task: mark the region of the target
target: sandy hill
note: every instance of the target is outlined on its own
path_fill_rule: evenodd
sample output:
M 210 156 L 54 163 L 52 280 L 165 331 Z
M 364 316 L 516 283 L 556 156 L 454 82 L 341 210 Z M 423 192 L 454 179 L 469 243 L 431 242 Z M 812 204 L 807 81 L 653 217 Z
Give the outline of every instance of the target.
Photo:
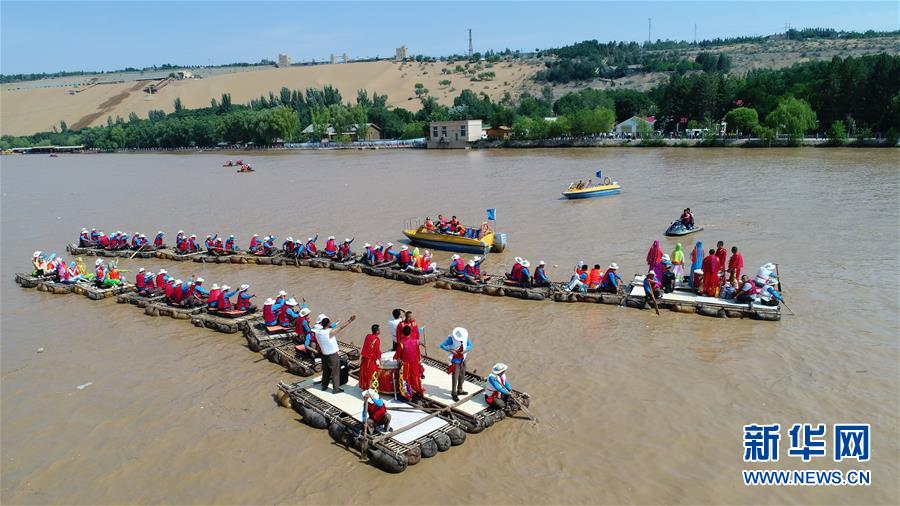
M 435 63 L 402 63 L 383 61 L 252 70 L 202 78 L 173 81 L 151 95 L 142 90 L 152 81 L 130 81 L 96 85 L 74 94 L 70 92 L 77 87 L 47 83 L 48 87 L 5 85 L 0 91 L 0 134 L 23 135 L 51 129 L 62 120 L 72 129 L 105 124 L 108 116 L 126 118 L 131 111 L 146 119 L 148 111 L 158 108 L 171 113 L 175 98 L 180 98 L 186 108 L 208 107 L 212 98 L 218 99 L 222 93 L 231 93 L 233 103 L 246 103 L 270 92 L 278 93 L 283 86 L 293 89 L 319 88 L 331 84 L 339 89 L 345 101 L 355 100 L 358 89 L 366 89 L 370 93 L 387 94 L 389 106 L 398 106 L 415 111 L 421 108 L 414 91 L 415 83 L 422 83 L 440 103 L 451 104 L 453 98 L 466 88 L 485 93 L 498 101 L 507 90 L 517 95 L 523 89 L 539 89 L 530 78 L 542 65 L 536 61 L 498 62 L 489 67 L 482 61 L 483 68 L 476 72 L 493 72 L 497 75 L 491 80 L 473 81 L 467 73 L 454 72 L 457 64 Z M 450 86 L 439 85 L 441 80 L 451 80 Z M 446 68 L 451 74 L 441 73 Z
M 166 71 L 96 75 L 100 82 L 116 80 L 120 81 L 87 86 L 92 76 L 52 79 L 3 85 L 0 89 L 0 134 L 23 135 L 51 129 L 64 120 L 73 129 L 104 124 L 109 116 L 126 118 L 132 111 L 145 119 L 149 110 L 158 108 L 171 113 L 176 97 L 188 108 L 207 107 L 213 97 L 218 99 L 222 93 L 231 93 L 233 103 L 246 103 L 270 92 L 277 93 L 284 86 L 293 89 L 320 88 L 329 84 L 339 88 L 345 101 L 355 100 L 357 90 L 366 89 L 370 93 L 388 94 L 388 104 L 416 111 L 421 107 L 414 93 L 415 83 L 422 83 L 432 96 L 448 106 L 463 89 L 486 93 L 497 101 L 508 91 L 516 98 L 525 89 L 537 95 L 542 85 L 531 78 L 544 64 L 539 60 L 517 60 L 490 64 L 483 61 L 477 71 L 473 63 L 461 73 L 455 67 L 467 63 L 366 62 L 293 67 L 279 69 L 268 67 L 199 69 L 195 71 L 203 78 L 173 81 L 152 95 L 143 91 L 147 85 L 164 76 Z M 799 41 L 770 38 L 763 42 L 725 45 L 703 50 L 729 53 L 732 58 L 732 73 L 741 73 L 757 68 L 780 68 L 800 62 L 885 52 L 897 55 L 900 51 L 900 37 L 881 37 L 866 39 L 811 39 Z M 614 81 L 605 79 L 558 84 L 553 87 L 555 97 L 584 88 L 607 88 L 613 86 L 646 90 L 669 78 L 667 73 L 633 74 Z M 496 73 L 492 80 L 472 81 L 469 71 Z M 680 50 L 673 52 L 679 57 L 694 57 L 700 50 Z M 445 79 L 452 81 L 448 87 L 438 84 Z

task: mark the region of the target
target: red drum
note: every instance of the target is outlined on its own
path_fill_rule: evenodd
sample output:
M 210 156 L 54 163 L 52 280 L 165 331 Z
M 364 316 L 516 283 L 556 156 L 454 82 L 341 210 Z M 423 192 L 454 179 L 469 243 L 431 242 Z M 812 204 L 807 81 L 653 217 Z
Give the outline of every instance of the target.
M 382 354 L 381 363 L 381 370 L 378 376 L 378 391 L 382 394 L 394 394 L 398 392 L 397 388 L 399 371 L 399 362 L 393 359 L 394 351 L 389 351 Z

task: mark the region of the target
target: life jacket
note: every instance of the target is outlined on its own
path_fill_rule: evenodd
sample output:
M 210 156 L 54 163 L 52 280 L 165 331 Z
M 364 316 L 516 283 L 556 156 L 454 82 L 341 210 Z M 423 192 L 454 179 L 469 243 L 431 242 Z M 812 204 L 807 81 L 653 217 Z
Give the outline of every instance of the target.
M 90 237 L 92 241 L 97 241 L 99 237 L 99 232 L 95 231 L 93 231 L 90 233 Z
M 511 270 L 510 277 L 515 280 L 519 280 L 521 276 L 521 272 L 523 268 L 522 264 L 518 263 L 515 263 L 512 268 Z
M 370 400 L 367 403 L 367 414 L 370 419 L 377 423 L 382 420 L 387 413 L 386 407 L 383 401 L 382 401 L 381 405 L 378 405 L 374 402 Z
M 205 240 L 205 245 L 208 251 L 214 250 L 213 249 L 215 244 L 213 240 L 211 238 Z
M 350 245 L 347 243 L 342 243 L 339 248 L 339 252 L 342 257 L 348 257 L 350 254 Z
M 251 251 L 257 249 L 259 245 L 259 240 L 257 236 L 255 236 L 251 238 L 249 245 L 249 247 Z
M 298 316 L 295 322 L 295 333 L 299 336 L 299 340 L 305 342 L 306 337 L 307 337 L 302 324 L 306 321 L 308 326 L 309 317 L 308 316 Z M 314 333 L 312 340 L 315 340 Z
M 772 272 L 764 267 L 760 267 L 755 278 L 755 283 L 764 285 L 767 284 L 772 273 Z
M 191 239 L 190 242 L 190 246 L 191 252 L 199 251 L 200 249 L 199 244 L 196 239 Z
M 288 254 L 292 253 L 293 249 L 293 241 L 285 241 L 283 244 L 282 248 L 283 252 Z
M 468 265 L 466 265 L 464 271 L 466 277 L 476 277 L 475 267 Z
M 67 280 L 66 275 L 66 269 L 65 264 L 61 263 L 56 267 L 57 275 L 60 280 Z
M 177 303 L 181 302 L 184 298 L 183 284 L 178 286 L 173 285 L 171 295 L 171 301 Z
M 157 287 L 162 287 L 166 284 L 165 278 L 165 274 L 157 274 L 156 277 L 156 283 L 155 283 Z
M 237 295 L 236 309 L 243 310 L 247 309 L 250 305 L 250 297 L 241 297 L 246 291 L 239 291 Z
M 228 251 L 235 251 L 235 243 L 234 239 L 229 238 L 229 239 L 225 241 L 225 249 Z
M 742 284 L 740 288 L 741 288 L 742 292 L 741 293 L 752 296 L 757 295 L 760 291 L 756 285 L 753 280 L 748 280 L 747 282 Z M 750 284 L 750 289 L 747 291 L 743 291 L 743 288 L 746 284 Z
M 411 255 L 408 250 L 402 250 L 399 254 L 399 263 L 403 266 L 409 265 L 411 263 L 412 259 Z
M 427 220 L 425 223 L 425 226 L 426 230 L 430 232 L 434 230 L 435 227 L 433 222 L 431 220 Z
M 217 302 L 220 292 L 221 294 L 221 289 L 211 289 L 208 296 L 207 303 L 209 307 L 215 307 L 211 305 Z
M 189 244 L 187 240 L 182 239 L 182 240 L 177 243 L 177 250 L 183 253 L 187 252 L 189 247 Z
M 225 296 L 226 294 L 224 290 L 220 290 L 217 299 L 217 308 L 221 310 L 230 309 L 231 307 L 231 303 L 229 299 Z
M 110 241 L 109 237 L 104 235 L 105 236 L 100 236 L 99 243 L 104 249 L 107 249 L 110 245 Z
M 215 244 L 214 249 L 218 252 L 222 252 L 223 250 L 223 242 L 221 238 L 217 238 L 215 242 Z
M 156 288 L 154 282 L 154 277 L 148 274 L 144 276 L 145 288 L 149 290 L 152 290 Z
M 465 270 L 466 266 L 461 258 L 458 258 L 452 262 L 450 266 L 451 270 L 455 270 L 456 272 L 461 273 Z
M 306 248 L 308 253 L 310 256 L 314 256 L 317 252 L 317 248 L 314 242 L 310 241 L 309 240 L 306 244 Z
M 167 300 L 172 300 L 172 298 L 174 290 L 174 281 L 171 279 L 167 280 L 169 281 L 165 281 L 164 290 L 165 296 Z
M 334 240 L 330 239 L 326 242 L 326 243 L 324 251 L 329 254 L 334 254 L 337 250 Z
M 80 240 L 83 244 L 84 243 L 90 242 L 90 237 L 88 232 L 82 232 L 80 235 Z
M 485 382 L 485 396 L 490 403 L 497 396 L 499 392 L 494 387 L 490 380 L 492 377 L 496 379 L 502 385 L 509 390 L 508 384 L 506 380 L 506 376 L 505 372 L 499 375 L 496 375 L 492 373 L 487 377 L 488 381 Z
M 544 271 L 544 267 L 539 265 L 536 269 L 533 275 L 533 279 L 536 281 L 542 282 L 547 280 L 548 279 Z
M 266 324 L 272 324 L 269 322 L 276 322 L 277 320 L 276 316 L 273 310 L 273 304 L 267 304 L 263 306 L 263 317 Z
M 600 269 L 591 269 L 588 278 L 588 285 L 591 286 L 599 285 L 601 282 L 601 273 Z
M 612 269 L 608 269 L 604 272 L 602 280 L 600 284 L 605 287 L 611 285 L 610 278 L 610 274 L 612 273 L 614 278 L 615 277 L 615 273 Z
M 154 246 L 159 247 L 163 246 L 163 238 L 162 234 L 159 234 L 155 237 L 154 242 Z
M 385 262 L 386 260 L 385 254 L 383 253 L 382 249 L 378 248 L 373 250 L 374 253 L 375 263 L 380 263 L 378 264 Z
M 105 274 L 106 274 L 105 268 L 101 265 L 102 266 L 97 266 L 95 270 L 95 280 L 100 281 L 102 282 L 105 278 Z
M 138 290 L 143 290 L 146 286 L 146 279 L 144 273 L 138 273 L 135 280 L 135 284 Z

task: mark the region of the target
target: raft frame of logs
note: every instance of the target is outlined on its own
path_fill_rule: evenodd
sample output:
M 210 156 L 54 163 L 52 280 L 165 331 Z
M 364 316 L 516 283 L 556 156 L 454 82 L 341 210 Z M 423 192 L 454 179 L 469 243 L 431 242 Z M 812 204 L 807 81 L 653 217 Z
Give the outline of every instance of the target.
M 506 416 L 502 411 L 485 410 L 478 421 L 453 409 L 457 404 L 445 406 L 423 399 L 418 405 L 410 403 L 410 407 L 432 412 L 428 417 L 439 417 L 446 422 L 444 426 L 405 444 L 389 438 L 384 434 L 368 434 L 365 446 L 367 459 L 376 467 L 390 473 L 400 473 L 408 466 L 464 443 L 467 432 L 478 433 Z M 280 405 L 293 408 L 300 414 L 304 423 L 316 428 L 327 429 L 331 437 L 338 443 L 361 452 L 363 448 L 362 423 L 349 414 L 296 386 L 303 384 L 311 385 L 313 380 L 304 380 L 295 384 L 279 383 L 275 398 Z M 144 313 L 151 316 L 166 315 L 182 320 L 189 319 L 197 326 L 196 318 L 206 316 L 205 308 L 177 308 L 164 303 L 162 295 L 139 295 L 133 285 L 127 284 L 117 287 L 101 289 L 91 286 L 87 283 L 67 285 L 52 281 L 53 276 L 36 277 L 25 273 L 17 273 L 14 280 L 23 287 L 47 291 L 64 288 L 51 293 L 78 293 L 94 300 L 102 300 L 116 295 L 116 303 L 144 309 Z M 358 378 L 358 366 L 359 348 L 354 345 L 339 341 L 341 354 L 350 360 L 350 374 Z M 277 342 L 293 347 L 293 332 L 286 332 L 266 341 Z M 483 386 L 486 380 L 468 371 L 466 380 Z M 238 323 L 247 330 L 259 316 L 251 313 L 248 318 Z M 423 361 L 435 367 L 446 368 L 446 364 L 426 356 Z M 417 424 L 422 420 L 392 431 L 401 432 Z M 257 347 L 261 354 L 278 346 Z M 222 332 L 229 332 L 218 327 L 204 326 Z
M 269 256 L 256 256 L 242 252 L 219 256 L 201 252 L 184 255 L 169 249 L 160 249 L 152 252 L 155 257 L 168 260 L 255 265 L 280 265 L 319 268 L 367 274 L 416 285 L 434 283 L 435 288 L 448 289 L 494 296 L 503 296 L 531 300 L 549 300 L 557 302 L 602 304 L 648 310 L 643 297 L 639 296 L 592 291 L 587 292 L 565 291 L 563 282 L 553 282 L 550 287 L 518 287 L 506 284 L 503 276 L 491 276 L 485 285 L 473 285 L 449 276 L 446 272 L 425 274 L 401 271 L 394 263 L 371 266 L 354 260 L 342 262 L 320 257 L 307 259 L 283 256 L 279 253 Z M 681 313 L 695 313 L 703 316 L 723 318 L 747 318 L 763 321 L 780 321 L 782 309 L 755 305 L 751 307 L 722 307 L 718 305 L 699 302 L 673 302 L 660 300 L 657 307 Z M 93 248 L 82 248 L 71 244 L 66 247 L 70 253 L 79 255 L 128 257 L 134 252 L 130 250 L 109 251 Z M 626 285 L 626 290 L 630 291 L 633 285 Z

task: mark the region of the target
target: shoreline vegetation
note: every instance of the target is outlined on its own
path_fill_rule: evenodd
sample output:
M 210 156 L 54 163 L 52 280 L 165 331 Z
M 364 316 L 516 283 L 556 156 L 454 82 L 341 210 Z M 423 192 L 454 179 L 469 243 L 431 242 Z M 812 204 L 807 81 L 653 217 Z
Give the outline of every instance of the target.
M 186 109 L 176 97 L 172 113 L 152 109 L 145 120 L 132 112 L 127 118 L 107 116 L 107 125 L 71 131 L 64 121 L 50 131 L 21 137 L 0 136 L 0 149 L 81 145 L 90 150 L 202 148 L 290 145 L 303 142 L 349 144 L 357 131 L 368 131 L 368 124 L 377 125 L 381 138 L 407 141 L 428 136 L 428 122 L 477 119 L 488 125 L 506 128 L 506 141 L 478 142 L 472 147 L 682 146 L 699 146 L 896 145 L 900 134 L 900 55 L 878 54 L 801 63 L 778 70 L 752 70 L 737 76 L 721 66 L 722 56 L 702 52 L 695 61 L 703 70 L 673 71 L 667 80 L 646 92 L 619 88 L 604 89 L 586 88 L 557 97 L 549 83 L 536 95 L 525 92 L 515 99 L 508 91 L 500 101 L 464 88 L 453 100 L 453 106 L 442 105 L 419 82 L 413 88 L 422 108 L 414 113 L 401 107 L 387 107 L 388 96 L 359 89 L 354 103 L 343 98 L 339 90 L 331 85 L 303 90 L 283 88 L 243 104 L 233 104 L 229 92 L 202 109 Z M 566 57 L 577 61 L 582 47 L 592 55 L 596 44 L 568 46 Z M 633 125 L 628 134 L 613 127 L 628 119 Z

